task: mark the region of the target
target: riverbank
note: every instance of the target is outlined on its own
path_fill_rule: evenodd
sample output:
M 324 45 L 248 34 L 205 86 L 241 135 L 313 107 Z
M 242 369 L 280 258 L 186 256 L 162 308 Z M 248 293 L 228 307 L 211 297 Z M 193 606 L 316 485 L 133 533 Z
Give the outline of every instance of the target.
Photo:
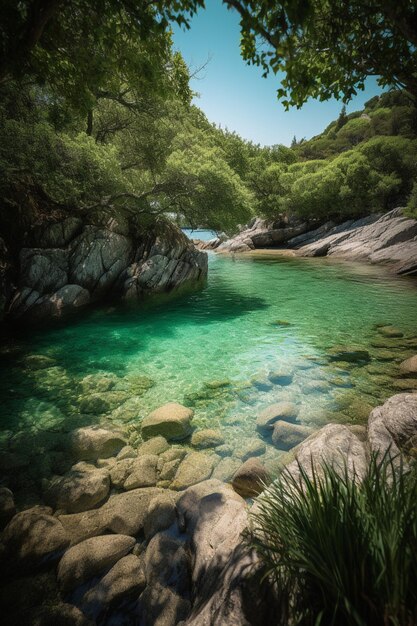
M 386 265 L 394 272 L 401 275 L 417 275 L 417 221 L 404 215 L 400 207 L 383 215 L 376 214 L 357 220 L 352 220 L 339 224 L 328 222 L 312 229 L 308 223 L 289 225 L 257 219 L 249 227 L 242 230 L 239 234 L 225 242 L 213 242 L 213 248 L 218 252 L 246 254 L 272 254 L 271 250 L 275 250 L 277 255 L 292 253 L 287 250 L 294 250 L 294 255 L 315 257 L 328 256 L 355 261 L 362 261 Z M 257 250 L 268 250 L 269 252 L 258 253 Z

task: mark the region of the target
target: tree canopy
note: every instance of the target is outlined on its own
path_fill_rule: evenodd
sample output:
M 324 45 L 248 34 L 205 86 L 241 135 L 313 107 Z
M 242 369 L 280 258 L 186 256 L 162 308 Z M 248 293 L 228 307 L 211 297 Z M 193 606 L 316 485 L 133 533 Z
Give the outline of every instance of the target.
M 284 72 L 278 94 L 285 106 L 302 106 L 309 97 L 326 100 L 332 97 L 341 98 L 347 103 L 364 85 L 364 81 L 370 75 L 378 76 L 381 85 L 407 89 L 413 99 L 417 98 L 417 4 L 411 0 L 305 0 L 281 0 L 277 2 L 270 0 L 224 0 L 225 4 L 238 11 L 241 17 L 242 55 L 247 61 L 261 66 L 265 74 L 271 71 L 275 73 Z

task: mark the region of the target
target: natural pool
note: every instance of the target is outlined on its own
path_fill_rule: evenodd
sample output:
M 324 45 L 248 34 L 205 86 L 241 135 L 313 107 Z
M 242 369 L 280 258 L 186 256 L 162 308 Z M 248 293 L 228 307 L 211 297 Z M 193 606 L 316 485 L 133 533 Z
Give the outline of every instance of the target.
M 363 424 L 371 407 L 403 389 L 404 381 L 398 380 L 398 362 L 417 352 L 417 290 L 415 280 L 392 277 L 383 268 L 321 259 L 250 257 L 233 259 L 210 253 L 208 287 L 196 293 L 151 301 L 141 306 L 100 308 L 65 326 L 23 334 L 4 350 L 1 372 L 0 444 L 5 451 L 31 457 L 31 479 L 59 471 L 59 458 L 44 454 L 50 438 L 82 425 L 94 423 L 112 424 L 129 431 L 132 443 L 137 443 L 141 419 L 156 407 L 173 400 L 195 409 L 194 427 L 220 429 L 236 460 L 257 442 L 265 443 L 264 461 L 274 460 L 281 453 L 267 440 L 260 438 L 255 427 L 257 413 L 268 405 L 285 399 L 297 403 L 299 423 L 319 427 L 330 421 Z M 337 344 L 353 344 L 369 351 L 370 361 L 359 363 L 328 361 L 327 351 Z M 383 337 L 378 324 L 395 325 L 404 337 Z M 278 370 L 290 377 L 289 385 L 271 384 L 267 377 Z M 111 390 L 107 384 L 109 376 L 112 380 Z

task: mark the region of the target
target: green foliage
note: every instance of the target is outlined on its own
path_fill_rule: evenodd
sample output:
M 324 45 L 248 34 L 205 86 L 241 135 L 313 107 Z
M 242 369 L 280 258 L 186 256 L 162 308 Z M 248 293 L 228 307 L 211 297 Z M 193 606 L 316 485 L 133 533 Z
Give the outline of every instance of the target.
M 405 87 L 416 99 L 417 85 L 415 70 L 417 57 L 417 8 L 414 2 L 391 0 L 352 0 L 348 3 L 337 0 L 281 0 L 277 2 L 270 2 L 247 0 L 224 0 L 226 4 L 238 11 L 241 17 L 241 48 L 244 59 L 263 68 L 265 74 L 283 72 L 283 77 L 277 93 L 285 107 L 301 106 L 311 97 L 324 101 L 332 97 L 348 102 L 358 91 L 364 89 L 364 82 L 368 75 L 379 75 L 379 83 L 384 86 Z
M 276 624 L 290 624 L 338 626 L 377 626 L 384 624 L 407 626 L 417 622 L 417 477 L 415 471 L 406 472 L 396 470 L 397 463 L 386 457 L 381 460 L 372 457 L 363 483 L 351 478 L 347 470 L 324 467 L 322 474 L 315 471 L 311 477 L 301 468 L 300 482 L 285 470 L 277 480 L 265 490 L 259 500 L 257 511 L 253 516 L 254 532 L 253 544 L 265 565 L 267 575 L 275 582 L 280 604 Z

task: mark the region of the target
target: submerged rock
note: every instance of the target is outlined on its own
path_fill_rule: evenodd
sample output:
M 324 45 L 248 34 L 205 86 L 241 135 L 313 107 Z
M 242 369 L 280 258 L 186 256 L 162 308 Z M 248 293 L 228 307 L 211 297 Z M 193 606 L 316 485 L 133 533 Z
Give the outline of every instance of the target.
M 298 408 L 294 403 L 288 402 L 279 402 L 265 408 L 259 415 L 256 421 L 256 429 L 263 434 L 269 434 L 272 432 L 274 424 L 279 420 L 283 420 L 294 421 L 298 414 Z
M 16 508 L 12 491 L 5 487 L 0 487 L 0 529 L 4 527 L 7 522 L 13 517 L 16 512 Z
M 141 428 L 142 438 L 147 439 L 159 435 L 163 436 L 168 440 L 180 440 L 186 438 L 191 432 L 191 423 L 194 413 L 192 409 L 183 406 L 177 403 L 172 402 L 164 405 L 152 412 L 142 421 Z
M 314 432 L 312 428 L 303 425 L 290 423 L 279 420 L 274 425 L 272 436 L 272 441 L 277 448 L 284 450 L 288 450 L 294 447 L 300 443 Z
M 293 372 L 283 369 L 279 369 L 281 370 L 276 370 L 270 373 L 268 376 L 269 381 L 276 385 L 286 386 L 291 384 L 293 379 Z
M 332 347 L 328 352 L 328 355 L 331 361 L 339 361 L 355 363 L 357 362 L 368 361 L 370 360 L 370 356 L 368 351 L 360 347 L 352 346 L 343 346 L 340 345 Z
M 413 375 L 417 376 L 417 355 L 415 355 L 405 360 L 400 364 L 399 368 L 401 373 L 408 375 Z
M 222 434 L 219 430 L 211 429 L 205 429 L 203 430 L 195 431 L 192 436 L 191 441 L 191 445 L 196 448 L 207 448 L 219 446 L 224 444 L 224 438 Z
M 402 331 L 397 328 L 393 326 L 384 326 L 378 328 L 378 333 L 383 336 L 389 338 L 401 338 L 405 335 Z

